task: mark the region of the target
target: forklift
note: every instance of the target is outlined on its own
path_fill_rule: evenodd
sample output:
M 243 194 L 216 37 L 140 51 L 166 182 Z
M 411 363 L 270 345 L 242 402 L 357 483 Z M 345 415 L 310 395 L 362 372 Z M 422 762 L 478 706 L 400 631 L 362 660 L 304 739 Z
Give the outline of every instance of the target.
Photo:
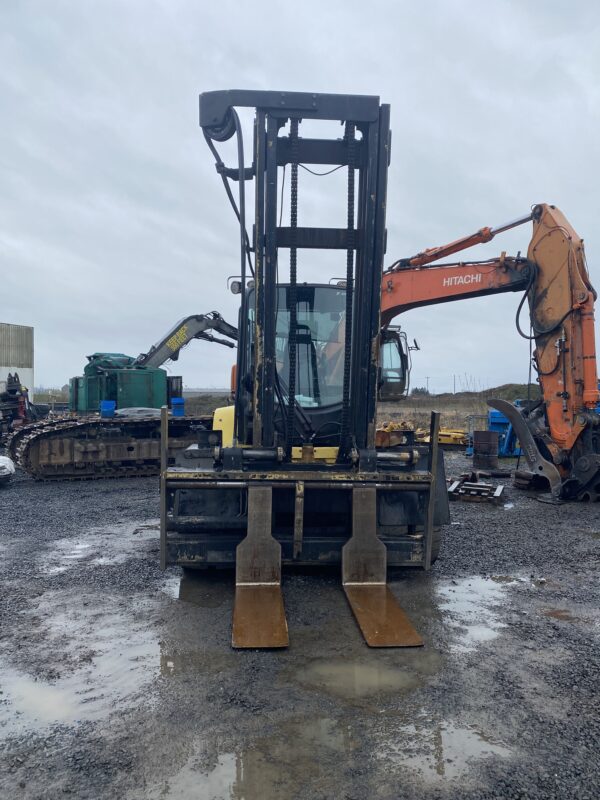
M 188 569 L 236 567 L 232 643 L 234 648 L 281 648 L 290 643 L 281 586 L 282 565 L 341 565 L 342 586 L 367 645 L 374 647 L 421 646 L 423 642 L 387 585 L 387 567 L 418 567 L 429 570 L 439 551 L 441 527 L 450 521 L 443 460 L 438 451 L 439 414 L 432 414 L 430 445 L 417 444 L 409 430 L 393 447 L 375 449 L 377 398 L 386 382 L 386 370 L 379 365 L 401 362 L 400 337 L 381 337 L 381 283 L 386 240 L 385 218 L 387 177 L 390 158 L 390 108 L 375 96 L 234 90 L 200 94 L 200 124 L 239 223 L 240 275 L 234 286 L 241 295 L 234 405 L 216 410 L 211 431 L 198 431 L 197 439 L 172 466 L 167 462 L 169 417 L 163 408 L 162 435 L 160 566 L 179 565 Z M 344 169 L 345 227 L 301 226 L 302 217 L 320 215 L 313 193 L 304 206 L 299 191 L 305 171 L 322 175 Z M 316 251 L 324 251 L 336 279 L 318 283 L 302 282 L 298 268 L 313 265 Z M 242 124 L 237 109 L 254 109 L 253 162 L 245 166 Z M 238 164 L 227 168 L 216 146 L 235 136 Z M 254 183 L 254 216 L 251 236 L 246 229 L 246 182 Z M 289 190 L 289 224 L 283 225 L 283 194 Z M 314 136 L 314 131 L 331 134 L 341 123 L 342 137 Z M 380 360 L 380 347 L 396 348 L 396 353 Z M 388 399 L 398 381 L 392 367 Z M 324 194 L 330 205 L 332 192 Z

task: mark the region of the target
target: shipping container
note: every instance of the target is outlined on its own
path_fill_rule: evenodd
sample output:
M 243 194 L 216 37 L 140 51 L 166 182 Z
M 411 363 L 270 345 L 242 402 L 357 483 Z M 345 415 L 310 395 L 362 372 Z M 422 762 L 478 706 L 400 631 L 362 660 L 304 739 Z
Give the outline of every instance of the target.
M 21 383 L 30 390 L 30 399 L 32 399 L 34 383 L 34 328 L 29 326 L 0 323 L 0 382 L 6 380 L 9 373 L 18 373 Z

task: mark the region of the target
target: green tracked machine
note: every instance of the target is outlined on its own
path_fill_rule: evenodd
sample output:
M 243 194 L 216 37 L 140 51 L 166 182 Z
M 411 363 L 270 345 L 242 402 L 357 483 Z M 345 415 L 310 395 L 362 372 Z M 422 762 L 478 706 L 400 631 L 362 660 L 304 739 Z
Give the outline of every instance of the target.
M 160 408 L 182 395 L 182 377 L 169 375 L 160 367 L 167 362 L 177 360 L 181 349 L 195 339 L 206 340 L 235 348 L 238 330 L 227 323 L 216 311 L 205 314 L 191 315 L 179 321 L 147 351 L 136 358 L 120 353 L 95 353 L 89 357 L 83 375 L 70 380 L 69 414 L 59 418 L 54 417 L 21 427 L 13 432 L 7 442 L 8 453 L 14 461 L 36 479 L 48 480 L 81 479 L 128 476 L 145 476 L 158 474 L 160 466 Z M 178 452 L 196 441 L 196 429 L 211 430 L 211 417 L 177 416 L 172 421 L 169 461 L 174 462 Z M 104 402 L 116 410 L 113 416 L 105 417 L 97 413 Z
M 432 415 L 430 445 L 417 445 L 408 430 L 395 447 L 376 449 L 377 396 L 393 397 L 394 385 L 403 393 L 401 337 L 381 332 L 381 282 L 386 239 L 385 217 L 387 177 L 390 154 L 389 108 L 375 96 L 365 96 L 233 90 L 203 93 L 200 97 L 200 124 L 239 222 L 240 260 L 240 313 L 234 406 L 215 411 L 212 430 L 198 431 L 195 443 L 180 453 L 174 466 L 169 464 L 170 426 L 166 408 L 162 417 L 161 510 L 161 567 L 174 564 L 185 568 L 234 567 L 236 584 L 232 644 L 238 648 L 286 647 L 289 640 L 281 587 L 282 565 L 339 565 L 344 590 L 367 644 L 377 647 L 414 646 L 423 643 L 387 585 L 387 566 L 411 566 L 428 570 L 438 554 L 441 527 L 450 520 L 443 461 L 438 452 L 439 415 Z M 311 227 L 299 221 L 318 214 L 313 193 L 305 205 L 301 200 L 301 168 L 322 174 L 345 168 L 344 204 L 338 211 L 344 227 Z M 252 165 L 245 165 L 242 127 L 236 108 L 255 109 Z M 343 280 L 304 282 L 298 270 L 327 262 L 328 275 L 346 274 Z M 238 164 L 229 169 L 219 155 L 218 144 L 236 136 Z M 253 182 L 255 207 L 251 238 L 246 231 L 246 182 Z M 289 222 L 281 225 L 284 189 L 289 188 Z M 342 137 L 328 138 L 334 123 L 342 124 Z M 239 199 L 236 203 L 230 181 L 237 181 Z M 381 347 L 396 351 L 380 359 Z M 396 365 L 387 373 L 379 364 Z M 325 194 L 329 212 L 332 193 Z
M 155 343 L 147 353 L 142 353 L 135 358 L 121 353 L 95 353 L 89 356 L 83 376 L 71 378 L 69 386 L 69 407 L 72 412 L 83 414 L 97 412 L 102 401 L 114 402 L 116 409 L 129 409 L 134 408 L 159 409 L 166 404 L 170 407 L 172 398 L 182 397 L 183 385 L 181 376 L 169 376 L 161 367 L 168 361 L 176 361 L 182 349 L 193 340 L 198 339 L 214 342 L 233 348 L 237 339 L 237 329 L 226 322 L 219 313 L 214 311 L 208 314 L 195 314 L 182 319 Z M 228 338 L 216 337 L 211 331 L 216 331 Z
M 84 368 L 84 375 L 71 378 L 69 384 L 69 410 L 81 414 L 95 413 L 100 409 L 101 403 L 107 401 L 115 404 L 115 409 L 128 408 L 161 408 L 165 403 L 170 406 L 172 397 L 182 397 L 182 379 L 178 376 L 169 376 L 161 367 L 139 367 L 133 357 L 120 353 L 95 353 L 87 357 L 88 361 Z

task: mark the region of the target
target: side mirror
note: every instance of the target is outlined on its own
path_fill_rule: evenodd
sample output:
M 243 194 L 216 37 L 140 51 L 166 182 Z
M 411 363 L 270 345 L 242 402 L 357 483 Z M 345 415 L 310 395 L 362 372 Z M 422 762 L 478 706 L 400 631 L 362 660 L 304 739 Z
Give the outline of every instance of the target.
M 413 339 L 413 346 L 409 348 L 410 350 L 419 351 L 420 349 L 420 348 L 416 339 Z

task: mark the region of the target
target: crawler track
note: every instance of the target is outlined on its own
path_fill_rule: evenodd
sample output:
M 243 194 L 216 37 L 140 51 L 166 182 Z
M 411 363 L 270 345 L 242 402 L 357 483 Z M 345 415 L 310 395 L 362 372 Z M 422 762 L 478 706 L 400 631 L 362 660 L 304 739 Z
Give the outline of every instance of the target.
M 95 416 L 82 418 L 67 417 L 55 420 L 46 420 L 24 427 L 13 433 L 7 443 L 7 450 L 11 458 L 36 480 L 86 480 L 98 478 L 146 476 L 158 475 L 160 467 L 160 419 L 151 416 L 132 419 L 122 418 L 104 419 Z M 169 460 L 173 463 L 177 452 L 195 441 L 195 430 L 210 427 L 211 417 L 171 418 L 169 426 Z

